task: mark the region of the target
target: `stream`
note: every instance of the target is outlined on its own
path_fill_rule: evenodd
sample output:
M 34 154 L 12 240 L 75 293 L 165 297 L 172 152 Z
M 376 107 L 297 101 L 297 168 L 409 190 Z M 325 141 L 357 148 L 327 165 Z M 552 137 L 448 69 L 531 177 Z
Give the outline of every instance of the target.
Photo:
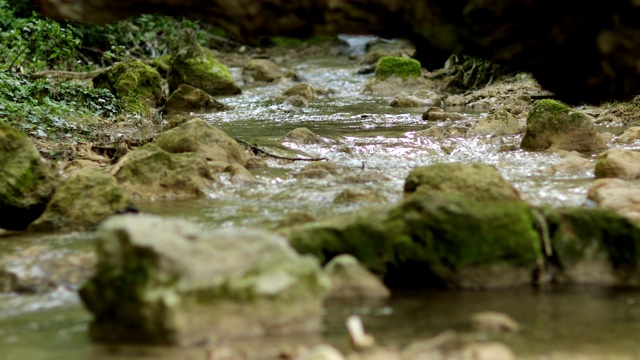
M 493 165 L 517 188 L 523 199 L 534 205 L 579 206 L 585 202 L 587 190 L 593 181 L 592 173 L 564 176 L 549 175 L 546 170 L 560 158 L 556 153 L 502 150 L 520 144 L 522 135 L 494 137 L 480 136 L 432 138 L 420 136 L 419 132 L 430 126 L 420 118 L 424 109 L 394 108 L 389 106 L 390 99 L 363 94 L 362 89 L 369 76 L 353 75 L 359 65 L 343 56 L 284 63 L 284 67 L 293 68 L 309 85 L 330 91 L 303 109 L 286 108 L 271 100 L 292 85 L 290 81 L 272 85 L 245 85 L 242 95 L 220 99 L 235 110 L 207 115 L 206 119 L 232 136 L 276 152 L 326 158 L 341 168 L 342 174 L 322 179 L 298 179 L 292 176 L 309 163 L 264 158 L 269 167 L 252 171 L 259 183 L 250 185 L 233 185 L 223 173 L 224 185 L 201 200 L 144 203 L 139 206 L 143 212 L 192 220 L 207 228 L 232 227 L 255 227 L 274 229 L 289 216 L 302 213 L 317 219 L 352 212 L 366 206 L 383 206 L 401 201 L 405 176 L 415 167 L 441 162 L 481 162 Z M 490 291 L 397 291 L 390 300 L 382 302 L 356 302 L 330 301 L 325 305 L 325 331 L 317 336 L 281 339 L 255 340 L 244 345 L 261 349 L 259 358 L 277 358 L 281 342 L 305 344 L 328 342 L 345 351 L 349 346 L 344 321 L 349 314 L 360 314 L 367 329 L 382 345 L 401 346 L 451 330 L 472 334 L 468 319 L 475 311 L 494 310 L 507 313 L 520 323 L 522 332 L 498 336 L 522 359 L 561 359 L 570 355 L 582 359 L 635 359 L 640 352 L 636 337 L 640 332 L 640 290 L 593 287 L 535 288 L 530 287 Z M 87 333 L 90 316 L 82 307 L 74 291 L 58 287 L 55 291 L 39 295 L 0 294 L 0 359 L 207 359 L 210 354 L 203 348 L 177 348 L 114 346 L 91 343 Z M 71 252 L 93 247 L 93 236 L 87 233 L 20 235 L 0 237 L 0 258 L 37 245 L 46 245 L 59 252 Z M 334 197 L 348 188 L 365 188 L 377 192 L 384 201 L 373 203 L 334 203 Z M 322 144 L 302 145 L 282 139 L 285 133 L 299 127 L 307 127 L 324 139 Z M 445 123 L 440 126 L 469 126 L 486 114 L 464 109 L 453 109 L 469 115 L 469 120 Z M 378 174 L 366 181 L 362 173 Z M 241 69 L 230 69 L 238 77 Z

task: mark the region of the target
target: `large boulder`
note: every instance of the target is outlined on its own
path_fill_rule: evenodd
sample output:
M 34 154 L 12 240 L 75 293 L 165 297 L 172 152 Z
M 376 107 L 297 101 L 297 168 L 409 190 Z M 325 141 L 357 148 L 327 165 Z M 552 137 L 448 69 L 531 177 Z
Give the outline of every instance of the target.
M 138 60 L 133 59 L 123 62 L 117 63 L 108 69 L 93 78 L 93 86 L 96 88 L 106 88 L 117 97 L 123 110 L 128 113 L 138 113 L 144 115 L 150 115 L 152 110 L 163 103 L 162 79 L 159 73 L 151 67 Z
M 24 230 L 27 226 L 41 215 L 54 191 L 59 175 L 55 167 L 42 158 L 29 137 L 25 134 L 0 121 L 0 228 L 12 230 Z
M 217 101 L 211 96 L 201 90 L 185 84 L 181 84 L 176 91 L 174 91 L 168 99 L 164 107 L 163 111 L 165 115 L 185 114 L 194 113 L 209 113 L 222 111 L 230 109 L 230 107 Z
M 320 330 L 322 305 L 329 283 L 314 258 L 298 255 L 280 236 L 256 230 L 229 230 L 206 232 L 196 225 L 182 220 L 129 215 L 113 217 L 101 225 L 97 247 L 98 263 L 95 275 L 82 287 L 80 294 L 85 306 L 95 315 L 90 330 L 91 337 L 97 340 L 176 344 L 190 344 L 213 340 L 222 341 L 230 338 L 288 334 Z
M 599 154 L 596 159 L 595 172 L 596 178 L 605 178 L 636 179 L 640 178 L 640 152 L 631 150 L 614 148 L 615 149 L 610 149 Z
M 118 184 L 116 179 L 111 175 L 103 171 L 88 168 L 74 172 L 57 187 L 53 196 L 42 215 L 33 223 L 29 226 L 28 231 L 80 230 L 85 230 L 93 227 L 107 217 L 116 213 L 126 211 L 130 204 L 127 194 Z
M 122 157 L 112 169 L 110 174 L 114 175 L 121 187 L 134 199 L 147 200 L 204 197 L 217 183 L 217 179 L 213 176 L 205 158 L 196 153 L 190 152 L 176 154 L 170 153 L 153 144 L 147 144 Z
M 171 58 L 171 67 L 167 81 L 168 81 L 170 92 L 176 91 L 181 84 L 186 84 L 202 90 L 212 96 L 241 94 L 241 90 L 236 84 L 232 76 L 227 67 L 218 61 L 211 50 L 202 48 L 195 37 L 195 33 L 189 29 L 181 29 L 179 35 L 179 42 L 182 46 L 175 55 Z
M 461 196 L 427 195 L 414 195 L 392 210 L 364 210 L 349 216 L 343 216 L 303 225 L 285 230 L 291 243 L 299 252 L 312 254 L 324 262 L 340 254 L 351 254 L 370 270 L 384 277 L 386 283 L 392 286 L 446 286 L 456 288 L 492 288 L 527 284 L 531 282 L 531 274 L 540 255 L 539 237 L 535 229 L 535 219 L 527 205 L 519 201 L 476 201 Z
M 470 199 L 486 201 L 497 200 L 520 200 L 518 192 L 513 185 L 506 181 L 493 166 L 480 163 L 438 163 L 432 165 L 416 168 L 412 170 L 406 179 L 404 187 L 405 196 L 415 193 L 430 194 L 450 194 L 464 196 Z
M 250 77 L 253 81 L 260 82 L 273 82 L 279 80 L 287 74 L 280 67 L 271 61 L 266 59 L 253 59 L 246 64 L 243 69 L 243 76 Z
M 197 153 L 209 161 L 220 161 L 229 164 L 238 164 L 243 165 L 248 161 L 248 156 L 240 145 L 233 139 L 223 131 L 209 124 L 204 120 L 196 118 L 172 129 L 161 133 L 155 138 L 154 143 L 165 151 L 172 153 Z
M 544 150 L 548 149 L 559 150 L 573 150 L 586 152 L 607 149 L 606 143 L 597 131 L 590 117 L 557 101 L 546 99 L 536 101 L 531 109 L 527 118 L 526 132 L 521 144 L 522 149 L 529 150 Z

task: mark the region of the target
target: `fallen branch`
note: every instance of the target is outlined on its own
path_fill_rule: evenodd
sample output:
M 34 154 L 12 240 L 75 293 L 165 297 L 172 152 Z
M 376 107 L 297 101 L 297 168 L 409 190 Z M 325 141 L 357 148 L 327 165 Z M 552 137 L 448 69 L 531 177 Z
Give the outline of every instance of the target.
M 286 160 L 293 161 L 325 161 L 329 159 L 325 158 L 294 158 L 281 156 L 270 153 L 246 141 L 236 138 L 235 140 L 239 143 L 243 144 L 247 146 L 255 153 L 261 153 L 265 155 L 273 158 Z

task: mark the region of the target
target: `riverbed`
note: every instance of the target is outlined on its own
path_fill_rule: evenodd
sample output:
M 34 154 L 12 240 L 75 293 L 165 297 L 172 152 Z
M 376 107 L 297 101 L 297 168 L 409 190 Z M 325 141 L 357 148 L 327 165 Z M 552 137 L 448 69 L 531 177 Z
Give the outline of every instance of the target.
M 219 99 L 235 109 L 204 116 L 208 121 L 231 135 L 273 152 L 313 158 L 325 158 L 339 166 L 340 174 L 320 179 L 299 178 L 294 176 L 309 163 L 266 158 L 267 168 L 251 170 L 258 182 L 251 184 L 234 184 L 222 175 L 223 186 L 209 194 L 206 199 L 138 204 L 143 212 L 186 218 L 197 222 L 205 228 L 234 227 L 255 227 L 275 229 L 289 217 L 301 214 L 317 219 L 353 212 L 365 206 L 386 206 L 401 201 L 405 176 L 415 167 L 441 162 L 481 162 L 493 165 L 517 188 L 523 199 L 534 205 L 579 206 L 585 203 L 587 190 L 593 181 L 593 173 L 586 171 L 555 175 L 547 170 L 561 158 L 557 153 L 523 151 L 518 148 L 522 135 L 498 136 L 456 136 L 433 138 L 421 134 L 429 125 L 422 117 L 423 108 L 390 108 L 390 99 L 362 92 L 369 75 L 354 75 L 359 63 L 344 56 L 311 60 L 286 62 L 282 65 L 295 70 L 305 82 L 327 92 L 304 108 L 290 108 L 277 103 L 273 99 L 294 83 L 285 81 L 272 85 L 244 85 L 242 95 Z M 584 355 L 588 359 L 634 359 L 640 352 L 636 337 L 640 330 L 640 291 L 635 289 L 615 289 L 596 287 L 527 288 L 490 291 L 396 291 L 390 300 L 382 302 L 328 302 L 325 309 L 325 331 L 317 336 L 246 342 L 248 354 L 257 358 L 277 358 L 286 349 L 295 349 L 296 344 L 330 343 L 343 350 L 349 349 L 344 320 L 351 314 L 361 315 L 366 327 L 382 345 L 401 346 L 451 330 L 482 340 L 486 335 L 473 333 L 469 324 L 469 316 L 477 311 L 494 310 L 509 314 L 521 324 L 522 332 L 500 336 L 521 358 L 542 359 L 562 359 L 569 354 Z M 82 308 L 74 289 L 61 287 L 44 295 L 0 294 L 0 359 L 207 359 L 215 349 L 208 346 L 185 348 L 134 347 L 93 344 L 86 333 L 91 316 Z M 4 256 L 38 245 L 46 245 L 59 252 L 72 252 L 93 247 L 93 236 L 88 233 L 13 235 L 0 238 L 0 255 Z M 380 195 L 380 201 L 335 203 L 337 195 L 350 188 L 365 188 Z M 324 140 L 318 144 L 300 144 L 283 138 L 286 133 L 298 127 L 309 128 Z M 468 120 L 438 124 L 444 129 L 455 126 L 468 128 L 487 113 L 476 109 L 456 108 L 450 110 L 465 113 Z M 240 77 L 240 69 L 231 69 L 235 76 Z M 593 162 L 594 154 L 585 154 Z

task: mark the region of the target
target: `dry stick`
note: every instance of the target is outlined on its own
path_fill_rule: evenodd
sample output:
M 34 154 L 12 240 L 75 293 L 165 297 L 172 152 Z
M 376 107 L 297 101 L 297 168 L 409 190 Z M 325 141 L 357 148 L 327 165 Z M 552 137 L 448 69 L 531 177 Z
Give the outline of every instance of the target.
M 269 153 L 266 151 L 257 147 L 246 141 L 239 139 L 234 139 L 239 143 L 245 144 L 246 145 L 250 147 L 250 149 L 274 158 L 279 159 L 294 161 L 318 161 L 329 160 L 326 158 L 295 158 L 285 157 Z

